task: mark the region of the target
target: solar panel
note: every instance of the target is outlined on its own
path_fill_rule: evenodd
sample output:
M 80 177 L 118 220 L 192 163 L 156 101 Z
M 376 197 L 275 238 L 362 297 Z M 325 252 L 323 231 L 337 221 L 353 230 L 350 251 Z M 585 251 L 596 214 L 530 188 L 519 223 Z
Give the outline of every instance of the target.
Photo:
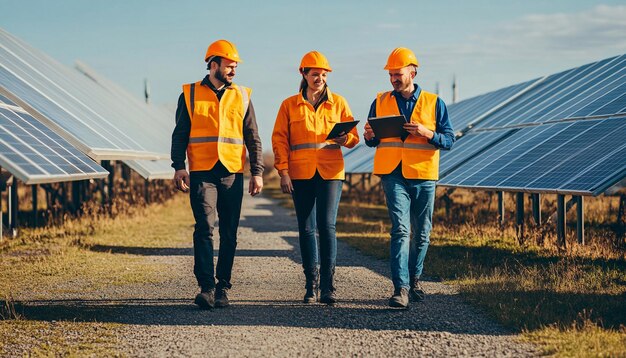
M 556 120 L 600 115 L 598 110 L 608 104 L 613 103 L 614 108 L 619 108 L 615 113 L 609 113 L 608 109 L 604 114 L 611 114 L 623 113 L 623 95 L 620 89 L 626 82 L 626 54 L 582 66 L 549 76 L 539 84 L 518 98 L 514 102 L 484 119 L 476 128 L 497 128 L 529 123 L 539 123 Z
M 597 125 L 597 121 L 581 121 L 572 123 L 560 123 L 554 126 L 553 131 L 557 133 L 538 145 L 510 164 L 511 168 L 517 168 L 522 167 L 517 172 L 498 184 L 499 187 L 508 187 L 513 188 L 526 187 L 537 178 L 561 163 L 578 151 L 586 143 L 592 140 L 588 135 L 598 135 L 598 132 L 586 134 L 592 131 L 593 127 Z
M 174 175 L 174 171 L 171 165 L 171 161 L 167 160 L 125 160 L 123 162 L 145 179 L 149 180 L 162 179 L 172 179 Z
M 153 105 L 148 105 L 117 85 L 84 64 L 80 62 L 76 64 L 76 69 L 90 80 L 94 82 L 115 96 L 116 100 L 123 104 L 129 108 L 138 108 L 150 113 L 151 123 L 150 127 L 158 129 L 160 142 L 158 145 L 162 148 L 167 148 L 170 146 L 171 134 L 174 128 L 174 113 Z M 124 160 L 123 162 L 145 179 L 151 180 L 156 179 L 171 179 L 173 175 L 173 169 L 169 160 Z
M 506 141 L 501 141 L 487 147 L 488 149 L 464 163 L 461 167 L 446 175 L 440 182 L 442 184 L 457 184 L 465 186 L 471 186 L 475 185 L 486 177 L 486 173 L 491 174 L 504 166 L 510 162 L 511 158 L 519 157 L 526 149 L 520 145 L 533 138 L 535 143 L 539 142 L 543 138 L 536 136 L 550 128 L 548 127 L 534 127 L 513 133 Z M 476 137 L 475 141 L 481 142 L 483 136 L 489 135 L 491 131 L 475 133 Z M 494 133 L 505 133 L 506 130 L 498 130 Z M 514 136 L 515 140 L 510 138 Z
M 595 196 L 600 194 L 610 186 L 626 177 L 626 164 L 623 159 L 626 158 L 626 146 L 622 146 L 610 152 L 606 157 L 597 161 L 593 167 L 581 172 L 580 174 L 559 187 L 559 192 L 570 192 L 575 191 L 590 192 Z
M 440 176 L 443 177 L 457 166 L 466 161 L 470 158 L 476 155 L 486 148 L 499 141 L 514 131 L 508 130 L 506 131 L 494 131 L 482 132 L 479 136 L 475 133 L 471 132 L 459 138 L 459 139 L 454 145 L 454 151 L 440 151 L 440 166 L 439 168 Z
M 96 159 L 122 159 L 126 158 L 145 159 L 168 158 L 169 154 L 161 146 L 160 133 L 152 124 L 149 111 L 139 116 L 143 112 L 134 107 L 125 106 L 103 88 L 37 50 L 32 48 L 0 29 L 0 94 L 22 107 L 39 120 L 54 130 L 89 156 Z
M 464 132 L 468 126 L 476 123 L 480 121 L 481 117 L 507 103 L 523 93 L 543 79 L 535 79 L 530 81 L 525 82 L 507 87 L 481 95 L 456 103 L 447 106 L 448 110 L 448 114 L 451 119 L 454 128 L 459 132 Z
M 342 148 L 343 153 L 345 172 L 354 172 L 357 163 L 361 161 L 365 158 L 369 157 L 369 154 L 372 154 L 373 152 L 372 148 L 367 147 L 364 143 L 360 143 L 352 149 Z M 369 158 L 373 160 L 373 157 Z
M 107 177 L 108 172 L 55 133 L 28 114 L 22 109 L 0 99 L 0 166 L 6 169 L 26 184 L 34 184 Z
M 599 189 L 604 189 L 620 179 L 626 169 L 626 155 L 619 157 L 626 145 L 626 120 L 622 117 L 600 120 L 584 120 L 545 124 L 521 129 L 504 140 L 463 164 L 462 166 L 443 178 L 439 184 L 445 186 L 520 191 L 559 193 L 572 193 L 597 195 Z M 478 139 L 489 132 L 475 134 Z

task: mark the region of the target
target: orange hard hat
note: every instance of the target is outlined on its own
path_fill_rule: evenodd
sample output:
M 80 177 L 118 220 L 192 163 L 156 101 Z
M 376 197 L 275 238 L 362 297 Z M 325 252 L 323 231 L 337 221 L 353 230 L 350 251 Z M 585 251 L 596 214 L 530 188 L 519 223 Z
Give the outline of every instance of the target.
M 239 62 L 243 62 L 240 58 L 237 50 L 234 44 L 226 40 L 218 40 L 210 44 L 207 50 L 205 57 L 205 62 L 209 62 L 210 58 L 214 56 L 218 56 L 232 61 Z
M 301 73 L 304 68 L 320 68 L 332 73 L 332 69 L 329 64 L 328 61 L 324 55 L 317 51 L 311 51 L 304 55 L 301 61 L 299 69 Z
M 407 48 L 400 47 L 393 50 L 389 56 L 386 66 L 383 68 L 386 70 L 394 70 L 402 68 L 411 65 L 420 66 L 415 55 L 411 50 Z

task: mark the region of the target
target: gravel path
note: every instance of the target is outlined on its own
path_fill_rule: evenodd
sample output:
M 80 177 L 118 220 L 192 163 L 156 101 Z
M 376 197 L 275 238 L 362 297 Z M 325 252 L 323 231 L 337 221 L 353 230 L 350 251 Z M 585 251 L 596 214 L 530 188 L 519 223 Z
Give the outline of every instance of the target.
M 83 319 L 125 324 L 119 336 L 121 352 L 130 356 L 153 357 L 203 356 L 211 357 L 234 356 L 275 356 L 279 357 L 308 356 L 531 356 L 539 354 L 535 347 L 517 342 L 516 336 L 494 323 L 463 302 L 453 287 L 436 282 L 424 282 L 428 295 L 425 301 L 413 305 L 407 310 L 390 309 L 385 305 L 392 289 L 387 262 L 362 255 L 342 242 L 338 243 L 336 282 L 340 302 L 333 307 L 302 304 L 304 277 L 300 264 L 296 220 L 288 211 L 266 198 L 251 198 L 246 195 L 239 233 L 239 245 L 233 273 L 233 288 L 230 292 L 231 307 L 206 311 L 198 310 L 192 302 L 197 290 L 192 271 L 193 260 L 191 247 L 145 251 L 145 259 L 166 263 L 169 271 L 165 283 L 107 287 L 95 296 L 91 294 L 38 302 L 43 317 L 50 308 L 66 307 L 67 317 L 55 317 L 58 321 L 79 316 Z M 28 310 L 36 316 L 37 306 Z

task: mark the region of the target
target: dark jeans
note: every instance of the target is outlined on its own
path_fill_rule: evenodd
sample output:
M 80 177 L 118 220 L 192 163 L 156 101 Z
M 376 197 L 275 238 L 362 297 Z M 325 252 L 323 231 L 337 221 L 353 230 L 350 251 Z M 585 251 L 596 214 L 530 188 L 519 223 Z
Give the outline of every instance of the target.
M 296 212 L 299 230 L 299 238 L 303 267 L 305 275 L 310 275 L 317 270 L 318 247 L 315 235 L 317 227 L 319 234 L 320 280 L 320 290 L 334 291 L 333 277 L 335 269 L 337 248 L 336 241 L 336 217 L 341 194 L 342 180 L 323 180 L 317 172 L 313 178 L 305 180 L 292 180 L 294 191 L 292 195 Z
M 193 236 L 194 250 L 194 273 L 200 287 L 206 289 L 215 287 L 215 276 L 220 286 L 230 288 L 231 273 L 237 244 L 237 231 L 239 223 L 243 193 L 243 174 L 230 174 L 219 162 L 214 169 L 207 171 L 195 171 L 190 173 L 190 201 L 196 224 Z M 216 271 L 214 276 L 213 249 L 213 231 L 216 219 L 216 210 L 219 220 L 219 227 L 220 243 Z

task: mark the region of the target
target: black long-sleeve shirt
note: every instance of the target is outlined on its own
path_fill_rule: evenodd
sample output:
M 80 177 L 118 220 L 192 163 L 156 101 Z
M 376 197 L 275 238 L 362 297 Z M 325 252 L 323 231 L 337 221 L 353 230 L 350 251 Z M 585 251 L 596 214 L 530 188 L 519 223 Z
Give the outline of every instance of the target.
M 189 137 L 191 129 L 191 120 L 186 106 L 184 94 L 180 93 L 176 115 L 176 125 L 172 134 L 171 156 L 172 166 L 175 170 L 185 169 L 186 152 L 189 141 Z M 262 152 L 262 144 L 258 132 L 258 126 L 256 122 L 256 116 L 251 100 L 243 120 L 243 137 L 247 150 L 248 148 L 251 175 L 256 176 L 262 175 L 264 168 Z M 226 87 L 225 85 L 220 91 L 216 89 L 209 80 L 208 74 L 202 81 L 201 84 L 207 86 L 213 90 L 220 101 Z

